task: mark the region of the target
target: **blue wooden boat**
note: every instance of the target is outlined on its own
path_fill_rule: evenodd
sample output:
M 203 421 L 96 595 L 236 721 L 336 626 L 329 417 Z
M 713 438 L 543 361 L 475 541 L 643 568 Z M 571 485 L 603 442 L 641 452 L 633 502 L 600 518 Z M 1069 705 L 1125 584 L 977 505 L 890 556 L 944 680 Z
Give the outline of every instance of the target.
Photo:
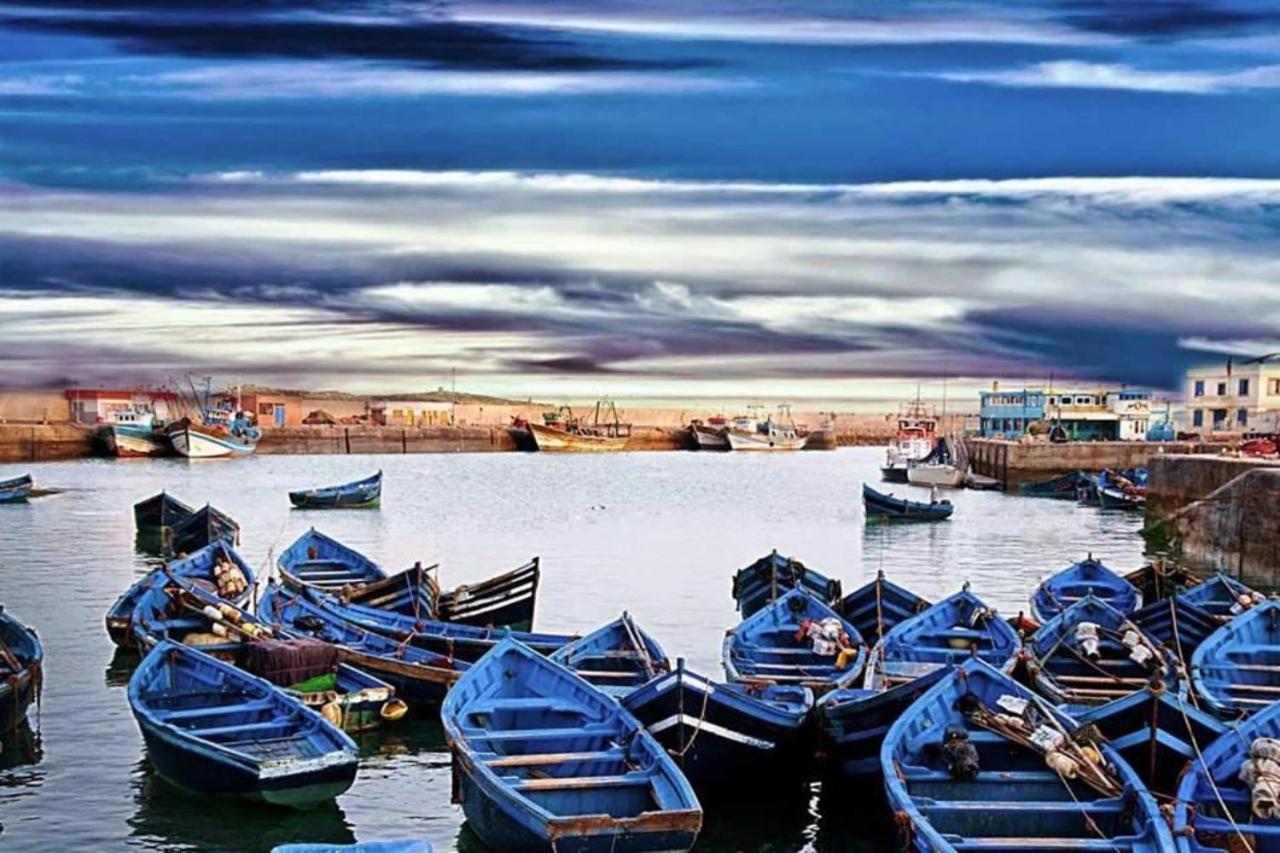
M 562 666 L 508 638 L 458 681 L 444 702 L 440 716 L 453 757 L 454 801 L 461 803 L 469 826 L 489 848 L 510 853 L 548 850 L 623 853 L 630 851 L 687 850 L 693 845 L 702 823 L 702 809 L 690 784 L 664 750 L 621 705 Z
M 505 637 L 512 636 L 543 654 L 551 654 L 577 638 L 571 635 L 514 631 L 504 628 L 486 628 L 419 617 L 356 603 L 344 602 L 336 596 L 310 588 L 301 591 L 307 598 L 339 618 L 364 628 L 446 656 L 468 661 L 477 661 Z
M 31 475 L 24 475 L 0 481 L 0 503 L 11 503 L 26 502 L 34 485 Z
M 701 799 L 726 794 L 776 795 L 780 787 L 806 782 L 814 745 L 808 719 L 814 703 L 813 691 L 801 686 L 768 685 L 756 691 L 739 684 L 716 683 L 687 669 L 680 658 L 674 672 L 663 674 L 630 692 L 621 702 L 672 756 Z M 770 781 L 762 791 L 760 781 Z
M 540 578 L 540 559 L 535 556 L 531 561 L 512 570 L 478 581 L 460 585 L 448 590 L 437 588 L 435 603 L 436 618 L 442 621 L 485 627 L 504 627 L 519 631 L 532 631 Z
M 949 519 L 955 509 L 948 499 L 927 502 L 913 501 L 880 492 L 864 483 L 862 487 L 865 514 L 868 520 L 888 520 L 914 522 L 939 521 Z
M 1132 613 L 1138 606 L 1139 600 L 1137 589 L 1118 574 L 1090 555 L 1086 559 L 1071 565 L 1040 583 L 1031 599 L 1032 610 L 1040 622 L 1047 622 L 1072 604 L 1089 594 L 1104 601 L 1122 614 Z
M 1076 740 L 1077 722 L 1039 701 L 1032 692 L 981 660 L 969 660 L 950 672 L 908 708 L 890 728 L 880 752 L 887 796 L 909 848 L 918 851 L 996 851 L 1089 850 L 1149 853 L 1172 850 L 1173 840 L 1156 802 L 1124 759 L 1106 743 L 1097 748 L 1111 772 L 1087 760 Z M 1047 764 L 1044 753 L 1029 744 L 1032 737 L 1062 741 L 1061 753 L 1078 761 L 1079 778 L 1069 782 Z M 963 749 L 950 753 L 960 760 L 948 762 L 948 752 L 966 741 L 973 754 L 965 756 Z
M 836 690 L 821 698 L 817 706 L 822 748 L 836 774 L 855 781 L 875 776 L 880 772 L 879 747 L 890 725 L 953 666 L 975 655 L 1002 669 L 1010 665 L 1018 649 L 1019 639 L 1011 626 L 1000 618 L 966 588 L 892 627 L 870 652 L 864 687 Z
M 793 589 L 727 632 L 722 647 L 722 660 L 728 681 L 756 685 L 781 684 L 809 687 L 817 694 L 852 685 L 862 673 L 867 661 L 867 646 L 857 629 L 817 598 L 800 589 Z M 830 619 L 838 622 L 856 656 L 841 668 L 836 654 L 815 653 L 813 641 L 803 633 L 803 623 L 815 623 Z
M 313 637 L 341 648 L 341 659 L 388 682 L 395 687 L 397 696 L 414 708 L 420 705 L 439 703 L 452 684 L 457 681 L 469 666 L 467 662 L 439 655 L 362 628 L 335 616 L 297 592 L 271 581 L 264 589 L 259 600 L 257 615 L 264 622 L 279 625 L 292 634 Z
M 172 561 L 164 568 L 154 570 L 132 584 L 112 605 L 105 617 L 107 632 L 114 643 L 121 646 L 128 641 L 133 611 L 143 594 L 154 584 L 164 582 L 166 574 L 205 581 L 213 585 L 226 600 L 240 605 L 247 599 L 256 581 L 251 567 L 233 546 L 224 541 L 217 541 L 182 559 Z M 234 566 L 239 572 L 239 579 L 227 571 L 227 566 Z
M 1271 599 L 1259 604 L 1221 627 L 1202 642 L 1191 658 L 1191 675 L 1193 686 L 1206 709 L 1217 716 L 1228 719 L 1251 714 L 1275 702 L 1280 696 L 1280 600 Z
M 174 524 L 168 531 L 166 542 L 166 550 L 171 554 L 179 556 L 193 553 L 217 541 L 225 541 L 237 546 L 240 541 L 240 527 L 235 520 L 210 505 L 206 505 L 188 517 Z
M 356 746 L 346 734 L 270 683 L 192 648 L 163 641 L 148 654 L 130 679 L 127 696 L 147 746 L 149 760 L 159 776 L 179 788 L 205 795 L 226 795 L 297 808 L 312 808 L 329 801 L 349 788 L 355 778 L 358 762 Z
M 1151 562 L 1122 576 L 1138 590 L 1143 605 L 1175 596 L 1202 582 L 1202 578 L 1188 570 L 1164 559 L 1158 558 Z
M 1186 698 L 1168 690 L 1145 688 L 1083 713 L 1077 718 L 1081 726 L 1092 725 L 1129 764 L 1152 792 L 1159 796 L 1171 798 L 1176 794 L 1179 778 L 1197 756 L 1197 750 L 1204 748 L 1228 729 L 1224 724 L 1197 708 Z
M 1025 644 L 1021 661 L 1038 692 L 1069 715 L 1077 715 L 1150 686 L 1176 693 L 1186 689 L 1178 680 L 1177 661 L 1124 615 L 1099 598 L 1087 595 L 1042 626 Z
M 1100 507 L 1106 510 L 1121 510 L 1144 511 L 1147 500 L 1145 487 L 1135 487 L 1130 481 L 1118 479 L 1109 472 L 1105 471 L 1100 475 L 1097 485 L 1097 496 Z
M 166 492 L 162 492 L 135 504 L 133 508 L 136 531 L 141 534 L 159 535 L 164 529 L 170 528 L 194 514 L 194 509 Z
M 26 719 L 29 706 L 39 698 L 43 679 L 43 647 L 35 631 L 18 621 L 0 606 L 0 736 L 7 735 L 19 728 Z
M 810 592 L 826 604 L 834 605 L 840 601 L 842 592 L 839 580 L 829 578 L 807 567 L 795 559 L 781 556 L 776 551 L 739 570 L 734 577 L 732 593 L 743 618 L 749 617 L 791 589 L 802 588 Z
M 434 853 L 434 849 L 430 842 L 424 839 L 390 839 L 361 842 L 350 844 L 294 843 L 278 845 L 272 848 L 271 853 Z
M 1208 745 L 1201 744 L 1202 759 L 1193 761 L 1179 782 L 1173 816 L 1173 829 L 1178 853 L 1237 853 L 1241 851 L 1271 853 L 1280 848 L 1280 820 L 1268 806 L 1269 798 L 1261 791 L 1255 792 L 1241 777 L 1244 762 L 1249 759 L 1254 742 L 1261 738 L 1280 739 L 1280 702 L 1235 725 Z M 1261 816 L 1255 806 L 1263 807 Z
M 551 655 L 552 659 L 608 694 L 619 698 L 659 675 L 671 671 L 670 661 L 660 644 L 637 625 L 625 610 L 619 618 L 563 646 Z
M 1264 600 L 1262 596 L 1229 576 L 1220 573 L 1207 580 L 1163 600 L 1155 600 L 1134 612 L 1132 620 L 1150 636 L 1172 648 L 1181 660 L 1190 661 L 1199 645 L 1223 624 Z
M 877 572 L 876 578 L 843 598 L 837 610 L 849 623 L 853 625 L 868 643 L 876 644 L 897 624 L 922 612 L 930 606 L 930 602 L 910 591 L 888 580 L 882 570 Z
M 312 528 L 303 534 L 281 553 L 277 561 L 284 584 L 295 588 L 314 587 L 323 590 L 337 591 L 350 586 L 357 586 L 387 579 L 387 575 L 377 564 L 357 551 Z
M 346 484 L 289 492 L 289 499 L 295 508 L 306 509 L 362 508 L 379 507 L 382 487 L 382 473 L 380 469 L 375 475 Z
M 1044 481 L 1019 484 L 1019 492 L 1022 496 L 1064 500 L 1077 500 L 1080 488 L 1089 482 L 1090 476 L 1087 472 L 1078 470 Z
M 319 640 L 305 638 L 259 620 L 256 616 L 218 596 L 196 580 L 160 571 L 163 576 L 145 590 L 135 609 L 132 625 L 138 648 L 144 652 L 164 641 L 197 647 L 202 652 L 234 664 L 273 683 L 348 732 L 363 732 L 403 718 L 408 709 L 390 684 L 341 660 L 345 652 Z

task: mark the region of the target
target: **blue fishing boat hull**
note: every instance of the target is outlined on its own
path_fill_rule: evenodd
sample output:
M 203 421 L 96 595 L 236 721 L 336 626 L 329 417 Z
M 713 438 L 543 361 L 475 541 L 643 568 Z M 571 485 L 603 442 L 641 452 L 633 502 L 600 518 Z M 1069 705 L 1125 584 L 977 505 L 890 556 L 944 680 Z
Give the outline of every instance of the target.
M 297 843 L 278 845 L 272 848 L 271 853 L 433 853 L 434 849 L 430 842 L 423 839 L 391 839 L 360 842 L 349 844 Z
M 955 666 L 973 655 L 998 668 L 1006 667 L 1018 651 L 1020 640 L 1014 629 L 1004 620 L 997 617 L 984 602 L 965 588 L 895 626 L 872 653 L 867 687 L 878 689 L 886 685 L 883 677 L 919 677 L 934 668 Z
M 808 688 L 773 686 L 752 693 L 737 685 L 718 683 L 679 667 L 672 673 L 661 675 L 628 694 L 622 703 L 671 755 L 701 799 L 727 795 L 775 795 L 781 787 L 805 784 L 814 753 L 813 729 L 808 725 L 814 699 Z M 769 780 L 768 786 L 760 786 L 761 779 Z
M 1217 716 L 1228 719 L 1255 713 L 1272 704 L 1280 694 L 1280 600 L 1271 599 L 1264 602 L 1222 626 L 1202 642 L 1191 658 L 1191 676 L 1193 685 L 1205 708 Z
M 149 760 L 160 777 L 179 788 L 203 795 L 228 796 L 305 810 L 323 804 L 349 788 L 355 778 L 358 762 L 355 745 L 344 733 L 270 683 L 193 649 L 163 640 L 148 654 L 130 679 L 128 693 L 130 705 L 146 743 Z
M 284 581 L 287 585 L 299 588 L 309 585 L 322 590 L 335 591 L 350 586 L 386 580 L 388 576 L 377 564 L 353 549 L 311 528 L 281 553 L 277 561 Z
M 954 507 L 950 501 L 944 500 L 933 502 L 912 501 L 877 491 L 864 483 L 862 487 L 864 507 L 867 518 L 913 522 L 940 521 L 949 519 L 953 513 Z
M 1104 601 L 1122 614 L 1132 613 L 1140 603 L 1137 589 L 1122 577 L 1090 555 L 1086 559 L 1067 567 L 1039 584 L 1031 599 L 1032 608 L 1037 620 L 1047 622 L 1067 607 L 1089 594 Z
M 1026 700 L 1055 718 L 1057 725 L 1072 733 L 1078 725 L 1067 716 L 1035 704 L 1034 694 L 1007 676 L 979 660 L 970 660 L 954 669 L 910 706 L 888 731 L 880 755 L 887 797 L 910 848 L 919 851 L 983 851 L 1104 850 L 1128 853 L 1162 853 L 1171 849 L 1174 841 L 1156 803 L 1129 765 L 1105 743 L 1101 748 L 1123 789 L 1119 797 L 1105 797 L 1080 784 L 1069 789 L 1061 776 L 1044 764 L 1044 757 L 974 723 L 960 709 L 975 702 L 999 711 L 1001 697 Z M 963 727 L 977 752 L 978 770 L 975 778 L 956 779 L 945 769 L 939 750 L 944 732 L 954 726 Z
M 693 845 L 702 822 L 702 809 L 690 784 L 663 749 L 622 706 L 563 667 L 510 639 L 498 646 L 458 682 L 440 712 L 453 758 L 454 800 L 461 804 L 469 826 L 491 849 L 503 851 L 631 851 L 686 850 Z
M 1090 475 L 1082 471 L 1074 471 L 1062 476 L 1044 481 L 1020 484 L 1019 493 L 1024 496 L 1064 500 L 1077 500 L 1080 488 L 1090 480 Z
M 566 667 L 607 694 L 620 699 L 634 689 L 671 669 L 670 661 L 661 645 L 637 625 L 625 611 L 619 618 L 563 646 L 551 655 L 551 659 Z
M 215 542 L 223 541 L 235 545 L 240 544 L 240 526 L 234 519 L 210 505 L 206 505 L 188 517 L 177 522 L 169 528 L 166 540 L 166 550 L 172 555 L 181 555 L 193 553 Z
M 8 479 L 0 483 L 0 503 L 14 503 L 25 502 L 29 496 L 34 484 L 30 475 L 22 475 L 22 476 Z
M 928 601 L 908 590 L 886 579 L 883 571 L 879 571 L 876 579 L 856 590 L 843 598 L 837 610 L 870 643 L 874 645 L 899 623 L 920 613 L 931 605 Z
M 306 509 L 369 508 L 379 506 L 382 487 L 382 471 L 363 480 L 341 485 L 289 492 L 289 499 L 295 508 Z
M 1171 648 L 1180 659 L 1189 662 L 1200 645 L 1223 624 L 1222 620 L 1179 597 L 1173 597 L 1148 604 L 1133 613 L 1130 619 L 1147 635 Z
M 840 582 L 814 571 L 793 558 L 783 557 L 775 551 L 737 572 L 734 578 L 732 592 L 739 611 L 744 619 L 754 614 L 779 596 L 797 587 L 806 589 L 828 605 L 833 605 L 840 601 L 842 593 Z
M 134 505 L 133 509 L 136 531 L 141 535 L 160 535 L 164 529 L 170 528 L 194 514 L 195 509 L 165 492 L 161 492 Z
M 1097 491 L 1099 504 L 1102 509 L 1113 510 L 1144 511 L 1146 506 L 1146 494 L 1136 494 L 1128 493 L 1119 488 L 1107 486 L 1109 487 L 1099 487 Z
M 0 638 L 9 653 L 0 662 L 0 736 L 8 735 L 20 727 L 26 719 L 30 706 L 39 697 L 43 678 L 43 647 L 36 632 L 19 621 L 0 607 Z
M 938 668 L 923 676 L 883 691 L 855 688 L 833 691 L 822 697 L 816 707 L 820 729 L 820 748 L 827 771 L 848 781 L 860 782 L 877 779 L 881 774 L 880 748 L 889 729 L 908 707 L 947 673 L 947 668 Z

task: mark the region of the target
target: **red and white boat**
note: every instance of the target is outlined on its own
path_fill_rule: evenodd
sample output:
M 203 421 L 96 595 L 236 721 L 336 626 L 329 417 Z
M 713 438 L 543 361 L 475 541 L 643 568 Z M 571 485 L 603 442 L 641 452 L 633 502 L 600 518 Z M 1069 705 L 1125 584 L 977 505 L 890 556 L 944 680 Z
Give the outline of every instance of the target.
M 937 443 L 936 429 L 938 420 L 934 409 L 923 402 L 918 394 L 915 399 L 905 403 L 899 408 L 897 432 L 886 452 L 886 460 L 881 469 L 883 481 L 904 483 L 908 481 L 908 468 L 928 457 Z

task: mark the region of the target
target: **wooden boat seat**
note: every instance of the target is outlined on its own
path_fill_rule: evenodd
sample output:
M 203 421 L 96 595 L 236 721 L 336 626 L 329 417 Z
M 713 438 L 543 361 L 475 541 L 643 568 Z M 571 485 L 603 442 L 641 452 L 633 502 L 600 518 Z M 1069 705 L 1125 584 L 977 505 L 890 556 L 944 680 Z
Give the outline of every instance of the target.
M 209 706 L 170 710 L 159 709 L 154 712 L 159 719 L 165 722 L 208 716 L 212 716 L 239 713 L 250 713 L 271 708 L 274 704 L 269 700 L 256 700 L 240 704 L 217 706 Z
M 483 763 L 493 768 L 533 767 L 578 762 L 621 760 L 625 754 L 621 747 L 611 747 L 604 750 L 583 752 L 549 753 L 503 756 L 482 759 Z
M 579 712 L 585 714 L 586 710 L 581 704 L 566 700 L 548 697 L 514 697 L 480 700 L 472 703 L 467 709 L 469 716 L 503 710 L 545 710 L 553 712 L 566 713 Z
M 188 729 L 187 732 L 198 737 L 206 738 L 228 734 L 246 734 L 254 732 L 281 728 L 292 724 L 292 718 L 274 719 L 264 721 L 227 726 Z
M 620 775 L 589 777 L 575 777 L 527 779 L 519 777 L 505 777 L 514 791 L 523 791 L 575 790 L 627 786 L 647 786 L 652 784 L 652 774 L 647 771 L 635 771 Z
M 803 647 L 768 647 L 749 645 L 745 647 L 757 652 L 780 655 L 803 655 L 814 656 L 815 654 L 811 648 Z
M 540 740 L 569 739 L 577 737 L 597 737 L 616 733 L 616 728 L 607 724 L 589 724 L 585 726 L 536 729 L 516 729 L 496 731 L 476 728 L 466 731 L 468 738 L 475 742 L 484 741 L 491 743 L 505 743 Z
M 947 771 L 925 768 L 914 765 L 903 765 L 902 770 L 908 783 L 921 782 L 939 782 L 962 784 L 998 784 L 1044 782 L 1061 783 L 1061 776 L 1046 767 L 1042 770 L 990 770 L 980 771 L 977 777 L 962 783 L 957 783 Z
M 968 812 L 980 813 L 997 812 L 1015 807 L 1020 813 L 1063 813 L 1068 814 L 1085 812 L 1092 816 L 1100 814 L 1120 814 L 1129 807 L 1122 798 L 1089 801 L 1067 798 L 1061 801 L 1022 801 L 996 800 L 984 801 L 974 800 L 918 802 L 919 808 L 928 817 L 942 813 L 963 813 Z
M 1133 849 L 1132 845 L 1119 841 L 1094 837 L 1066 838 L 1038 837 L 968 837 L 962 841 L 951 837 L 947 838 L 956 851 L 997 849 L 1006 848 L 1020 850 L 1031 848 L 1049 851 L 1059 850 L 1076 851 L 1108 851 L 1108 853 L 1122 853 Z

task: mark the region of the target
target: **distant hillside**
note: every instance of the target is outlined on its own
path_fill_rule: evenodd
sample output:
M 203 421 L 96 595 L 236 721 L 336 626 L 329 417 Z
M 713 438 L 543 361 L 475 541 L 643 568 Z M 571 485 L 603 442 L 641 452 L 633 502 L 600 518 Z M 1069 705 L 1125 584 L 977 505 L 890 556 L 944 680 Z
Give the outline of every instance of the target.
M 452 402 L 462 404 L 519 406 L 528 405 L 555 408 L 555 404 L 535 401 L 528 399 L 512 399 L 487 395 L 462 392 L 451 392 L 443 389 L 427 392 L 393 392 L 377 394 L 358 394 L 334 390 L 319 390 L 287 389 L 247 384 L 241 387 L 241 391 L 269 395 L 296 396 L 319 400 L 365 401 L 370 400 L 392 400 L 438 402 Z

